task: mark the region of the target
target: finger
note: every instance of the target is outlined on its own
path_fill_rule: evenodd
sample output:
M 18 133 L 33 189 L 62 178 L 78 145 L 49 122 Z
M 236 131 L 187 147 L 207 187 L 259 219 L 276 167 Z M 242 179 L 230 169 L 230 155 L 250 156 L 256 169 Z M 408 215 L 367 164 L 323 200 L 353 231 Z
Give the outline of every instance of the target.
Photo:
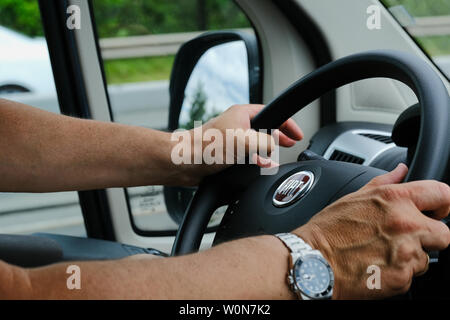
M 290 138 L 296 141 L 300 141 L 304 136 L 303 132 L 293 119 L 289 119 L 281 125 L 279 129 L 283 133 Z
M 405 192 L 408 197 L 420 211 L 433 211 L 431 217 L 438 220 L 442 220 L 448 216 L 450 209 L 450 188 L 447 184 L 431 180 L 424 181 L 418 181 L 410 182 L 399 185 L 393 186 L 393 191 L 398 190 L 399 192 Z
M 258 147 L 257 151 L 259 155 L 265 156 L 269 156 L 273 151 L 276 146 L 274 137 L 270 135 L 261 132 L 257 132 L 258 140 Z
M 258 113 L 264 109 L 265 105 L 255 104 L 248 104 L 250 105 L 238 106 L 240 108 L 244 108 L 247 112 L 249 116 L 250 119 L 253 119 Z
M 261 156 L 257 154 L 253 154 L 252 157 L 252 163 L 254 163 L 258 165 L 259 167 L 264 168 L 271 168 L 278 167 L 279 165 L 278 163 L 269 158 L 266 158 Z
M 419 237 L 423 248 L 428 251 L 440 251 L 445 249 L 449 246 L 450 242 L 450 231 L 446 224 L 440 221 L 434 220 L 423 215 L 422 215 L 426 231 L 422 234 Z
M 294 140 L 290 138 L 283 133 L 279 130 L 278 129 L 273 131 L 272 136 L 274 137 L 275 141 L 275 143 L 279 143 L 277 144 L 284 147 L 291 147 L 295 145 L 297 141 Z
M 250 129 L 245 132 L 245 135 L 239 136 L 237 144 L 241 145 L 245 145 L 245 151 L 248 156 L 254 153 L 257 153 L 264 156 L 269 156 L 272 152 L 276 146 L 274 137 L 270 135 L 263 132 L 259 132 L 252 129 Z
M 295 141 L 299 141 L 299 140 L 303 139 L 304 135 L 302 131 L 298 125 L 297 125 L 293 119 L 289 119 L 281 125 L 279 129 L 286 136 Z M 252 104 L 250 105 L 241 106 L 239 107 L 244 107 L 248 114 L 251 120 L 252 119 L 257 115 L 257 114 L 263 110 L 265 106 L 263 105 L 256 104 Z
M 420 248 L 417 252 L 417 254 L 416 261 L 413 266 L 413 273 L 415 277 L 424 275 L 428 270 L 429 268 L 429 256 L 426 252 L 421 249 Z
M 394 170 L 383 175 L 378 176 L 371 180 L 367 185 L 368 186 L 380 186 L 388 184 L 396 184 L 402 182 L 408 171 L 408 167 L 404 164 L 400 163 Z

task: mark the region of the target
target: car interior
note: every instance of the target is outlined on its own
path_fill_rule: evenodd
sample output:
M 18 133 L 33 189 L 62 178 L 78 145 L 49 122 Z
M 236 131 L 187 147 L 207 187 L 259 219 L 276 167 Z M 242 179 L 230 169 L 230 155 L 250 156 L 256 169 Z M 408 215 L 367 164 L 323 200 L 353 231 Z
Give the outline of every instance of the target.
M 266 108 L 251 121 L 253 129 L 275 129 L 291 116 L 302 129 L 306 137 L 292 148 L 281 148 L 279 156 L 280 166 L 276 174 L 262 175 L 255 165 L 237 165 L 205 179 L 198 188 L 161 186 L 134 197 L 142 188 L 119 188 L 78 192 L 78 200 L 86 233 L 85 237 L 41 231 L 28 233 L 0 231 L 0 259 L 16 265 L 34 267 L 65 261 L 118 259 L 137 254 L 153 254 L 165 257 L 196 252 L 229 240 L 260 234 L 284 232 L 306 223 L 316 213 L 343 196 L 359 189 L 374 177 L 392 170 L 402 161 L 410 167 L 406 181 L 435 179 L 449 184 L 450 117 L 449 76 L 404 24 L 406 10 L 390 4 L 403 1 L 355 0 L 329 1 L 305 0 L 237 0 L 233 3 L 247 18 L 251 27 L 207 30 L 194 35 L 177 48 L 167 89 L 168 103 L 162 114 L 162 130 L 191 129 L 193 121 L 213 117 L 233 104 L 265 104 Z M 105 44 L 98 30 L 100 15 L 93 0 L 39 1 L 39 9 L 52 68 L 60 112 L 79 117 L 105 121 L 119 121 L 113 93 L 107 81 Z M 394 299 L 450 299 L 446 284 L 450 284 L 450 249 L 440 252 L 431 252 L 430 271 L 415 280 L 409 292 Z M 290 207 L 277 207 L 272 204 L 272 195 L 281 182 L 298 170 L 311 170 L 316 176 L 311 192 Z M 172 228 L 154 228 L 131 209 L 136 201 L 146 202 L 148 208 L 157 206 L 149 200 L 157 192 L 159 205 L 165 207 L 164 216 Z M 66 9 L 69 4 L 79 5 L 82 29 L 70 30 L 65 27 L 67 14 Z M 214 97 L 216 109 L 207 110 L 196 120 L 194 108 L 203 91 Z M 381 27 L 374 29 L 367 27 L 370 5 L 379 8 Z M 139 103 L 149 109 L 159 98 L 149 94 Z

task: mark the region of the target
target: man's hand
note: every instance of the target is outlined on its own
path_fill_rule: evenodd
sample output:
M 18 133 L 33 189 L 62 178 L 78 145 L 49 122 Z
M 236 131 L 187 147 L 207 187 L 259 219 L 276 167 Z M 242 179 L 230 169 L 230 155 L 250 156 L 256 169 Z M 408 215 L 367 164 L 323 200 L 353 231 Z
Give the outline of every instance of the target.
M 314 217 L 309 222 L 294 232 L 322 252 L 331 265 L 335 275 L 335 286 L 333 298 L 340 299 L 382 298 L 404 293 L 408 290 L 414 277 L 426 271 L 428 267 L 428 259 L 426 251 L 443 250 L 450 245 L 450 229 L 441 220 L 450 213 L 450 187 L 446 184 L 434 181 L 419 181 L 400 184 L 407 172 L 407 167 L 402 164 L 390 173 L 377 177 L 357 192 L 348 195 L 326 208 Z M 367 268 L 372 265 L 378 266 L 381 271 L 381 290 L 367 288 L 368 277 Z M 420 211 L 432 211 L 433 213 L 429 218 Z
M 191 183 L 196 184 L 204 177 L 222 170 L 231 164 L 230 162 L 236 163 L 244 157 L 250 156 L 252 161 L 262 167 L 270 167 L 279 165 L 264 155 L 269 156 L 278 145 L 284 147 L 293 147 L 295 143 L 303 138 L 303 132 L 292 119 L 287 120 L 282 126 L 271 135 L 251 129 L 251 120 L 265 107 L 262 105 L 236 105 L 231 107 L 217 117 L 212 119 L 206 123 L 200 128 L 191 130 L 191 136 L 194 137 L 194 130 L 199 130 L 203 133 L 202 140 L 196 142 L 202 146 L 202 151 L 213 141 L 205 141 L 205 134 L 210 129 L 218 131 L 224 139 L 223 144 L 223 153 L 222 157 L 225 164 L 200 165 L 186 166 L 187 171 L 189 174 Z M 236 132 L 236 136 L 232 137 L 233 141 L 227 141 L 227 132 Z M 251 140 L 258 142 L 253 151 L 252 149 Z M 238 155 L 238 149 L 245 150 L 244 154 Z M 245 134 L 241 135 L 237 134 L 239 130 Z M 191 141 L 194 145 L 195 140 Z

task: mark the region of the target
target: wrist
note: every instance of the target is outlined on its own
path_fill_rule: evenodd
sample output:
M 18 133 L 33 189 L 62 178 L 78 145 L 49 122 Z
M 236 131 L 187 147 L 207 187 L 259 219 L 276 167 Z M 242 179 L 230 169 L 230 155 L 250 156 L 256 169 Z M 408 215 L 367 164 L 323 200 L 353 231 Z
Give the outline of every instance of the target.
M 266 249 L 265 248 L 266 255 L 270 256 L 272 261 L 277 264 L 273 268 L 269 268 L 275 273 L 278 281 L 276 282 L 280 284 L 280 292 L 277 296 L 282 299 L 298 300 L 299 298 L 291 289 L 287 278 L 290 265 L 291 254 L 288 248 L 284 245 L 282 241 L 275 236 L 263 236 L 259 238 L 264 241 Z
M 198 185 L 203 178 L 209 175 L 216 173 L 222 169 L 226 168 L 226 164 L 217 163 L 213 161 L 215 159 L 205 159 L 204 154 L 204 149 L 212 142 L 208 141 L 203 141 L 203 126 L 189 130 L 176 132 L 170 137 L 170 142 L 171 150 L 167 153 L 171 156 L 167 160 L 178 177 L 177 181 L 177 185 L 190 186 Z M 213 162 L 208 162 L 210 160 Z
M 195 172 L 200 165 L 194 165 L 191 156 L 193 153 L 193 133 L 190 131 L 185 131 L 174 133 L 151 130 L 152 129 L 145 129 L 145 133 L 147 138 L 147 145 L 144 149 L 144 157 L 139 165 L 139 170 L 135 170 L 146 181 L 146 184 L 158 184 L 172 186 L 186 186 L 195 185 Z M 145 171 L 145 175 L 141 174 Z
M 310 222 L 303 226 L 291 232 L 298 236 L 315 250 L 318 250 L 323 256 L 329 264 L 334 274 L 334 280 L 333 295 L 332 299 L 338 299 L 339 295 L 339 289 L 341 288 L 340 281 L 340 272 L 337 267 L 337 263 L 335 261 L 332 248 L 324 235 L 321 231 L 319 227 L 314 224 Z
M 200 127 L 183 132 L 183 139 L 172 146 L 173 150 L 181 148 L 183 149 L 183 162 L 179 165 L 179 159 L 173 159 L 173 155 L 172 153 L 171 163 L 176 165 L 179 175 L 182 176 L 182 185 L 187 186 L 194 186 L 198 184 L 204 176 L 208 175 L 208 167 L 212 167 L 204 163 L 203 154 L 204 146 L 201 132 L 202 128 Z

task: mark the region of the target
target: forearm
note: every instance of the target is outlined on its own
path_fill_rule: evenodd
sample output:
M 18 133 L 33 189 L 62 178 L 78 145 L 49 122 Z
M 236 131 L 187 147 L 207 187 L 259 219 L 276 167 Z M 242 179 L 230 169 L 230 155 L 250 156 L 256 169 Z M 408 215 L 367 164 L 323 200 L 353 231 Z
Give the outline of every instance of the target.
M 26 299 L 26 298 L 32 290 L 30 280 L 29 274 L 28 270 L 10 265 L 0 260 L 0 300 L 9 299 Z
M 171 184 L 182 168 L 173 165 L 170 159 L 171 147 L 170 134 L 138 127 L 79 119 L 55 114 L 10 101 L 0 100 L 0 147 L 1 151 L 0 156 L 0 191 L 19 192 L 41 192 L 75 190 L 86 190 L 99 188 L 133 186 L 155 184 Z
M 181 257 L 160 259 L 127 259 L 111 262 L 87 262 L 75 263 L 81 268 L 81 290 L 68 290 L 66 286 L 67 274 L 66 269 L 69 264 L 60 264 L 38 269 L 31 269 L 27 271 L 28 280 L 21 281 L 32 285 L 24 286 L 25 292 L 15 294 L 19 297 L 43 299 L 285 299 L 294 298 L 286 283 L 286 272 L 288 268 L 288 251 L 279 240 L 271 236 L 265 236 L 230 242 L 200 253 Z

